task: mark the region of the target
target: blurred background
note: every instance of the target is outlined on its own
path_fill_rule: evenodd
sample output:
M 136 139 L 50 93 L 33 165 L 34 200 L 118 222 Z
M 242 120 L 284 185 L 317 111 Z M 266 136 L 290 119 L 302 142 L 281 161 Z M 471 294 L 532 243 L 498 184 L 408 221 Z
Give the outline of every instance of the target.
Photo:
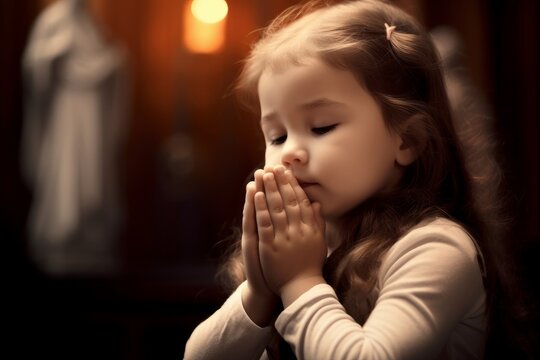
M 254 119 L 236 104 L 231 88 L 252 42 L 259 38 L 258 30 L 296 0 L 199 0 L 197 5 L 188 0 L 19 0 L 0 0 L 0 160 L 0 240 L 3 248 L 3 305 L 9 337 L 6 342 L 20 358 L 37 355 L 58 358 L 163 359 L 182 358 L 185 342 L 195 326 L 220 306 L 226 295 L 215 279 L 215 271 L 234 227 L 240 224 L 244 185 L 252 170 L 261 164 L 263 145 Z M 532 274 L 539 254 L 539 151 L 538 2 L 533 0 L 504 1 L 468 1 L 398 0 L 393 2 L 415 16 L 459 55 L 460 65 L 486 113 L 493 117 L 493 132 L 499 141 L 499 157 L 511 202 L 510 211 L 515 220 L 508 241 L 533 312 L 525 328 L 532 351 L 538 350 L 538 283 Z M 82 125 L 61 125 L 65 119 L 79 118 Z M 506 355 L 526 355 L 509 346 Z M 61 200 L 50 200 L 53 193 Z

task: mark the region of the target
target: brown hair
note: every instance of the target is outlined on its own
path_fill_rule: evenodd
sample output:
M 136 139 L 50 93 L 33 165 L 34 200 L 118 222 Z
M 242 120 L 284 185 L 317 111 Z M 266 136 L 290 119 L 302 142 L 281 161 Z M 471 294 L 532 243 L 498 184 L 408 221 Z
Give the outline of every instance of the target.
M 284 12 L 267 28 L 259 42 L 253 47 L 238 81 L 238 90 L 242 101 L 255 112 L 259 111 L 257 85 L 261 73 L 268 68 L 276 70 L 315 57 L 334 67 L 351 71 L 381 106 L 387 127 L 401 135 L 405 144 L 414 148 L 417 154 L 416 160 L 405 168 L 400 183 L 391 192 L 377 195 L 359 205 L 344 216 L 340 223 L 341 245 L 327 260 L 324 269 L 326 280 L 332 285 L 349 314 L 362 324 L 371 311 L 369 296 L 373 289 L 382 256 L 403 234 L 421 221 L 437 216 L 448 217 L 461 224 L 474 236 L 486 258 L 488 278 L 495 279 L 496 270 L 491 259 L 491 248 L 497 240 L 493 235 L 498 233 L 497 222 L 487 222 L 487 217 L 494 219 L 496 191 L 482 193 L 476 198 L 474 190 L 481 188 L 481 182 L 493 175 L 484 173 L 482 167 L 474 166 L 475 174 L 469 173 L 463 153 L 462 146 L 454 127 L 441 69 L 441 64 L 429 35 L 413 18 L 398 8 L 380 1 L 364 0 L 331 5 L 309 2 L 307 6 L 296 6 Z M 235 284 L 244 279 L 238 247 L 225 266 Z M 385 23 L 396 27 L 388 40 Z M 486 284 L 489 304 L 492 285 L 488 280 Z M 490 167 L 489 172 L 498 170 Z

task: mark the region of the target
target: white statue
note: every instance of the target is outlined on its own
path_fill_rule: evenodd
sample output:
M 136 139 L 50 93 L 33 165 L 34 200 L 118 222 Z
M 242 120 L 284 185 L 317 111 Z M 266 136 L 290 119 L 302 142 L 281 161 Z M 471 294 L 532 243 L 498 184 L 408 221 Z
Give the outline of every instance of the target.
M 92 273 L 113 270 L 116 263 L 115 246 L 121 212 L 118 199 L 117 158 L 122 135 L 125 131 L 126 87 L 122 53 L 105 42 L 90 16 L 83 0 L 60 0 L 48 7 L 38 16 L 31 33 L 23 58 L 23 75 L 25 83 L 25 122 L 23 130 L 22 152 L 23 174 L 34 194 L 28 222 L 30 253 L 39 266 L 51 273 Z

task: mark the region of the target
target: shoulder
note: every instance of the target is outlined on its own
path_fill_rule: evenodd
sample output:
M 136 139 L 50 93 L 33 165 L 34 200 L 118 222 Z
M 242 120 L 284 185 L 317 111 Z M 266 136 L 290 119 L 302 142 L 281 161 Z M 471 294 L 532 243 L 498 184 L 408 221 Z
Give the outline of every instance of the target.
M 475 262 L 478 255 L 478 251 L 473 238 L 461 225 L 451 220 L 444 218 L 437 218 L 432 220 L 421 223 L 411 229 L 396 242 L 388 251 L 387 258 L 393 258 L 415 250 L 444 251 L 452 248 L 456 250 L 471 261 Z
M 401 237 L 385 254 L 379 268 L 377 283 L 373 297 L 373 309 L 365 325 L 390 339 L 407 339 L 403 345 L 405 349 L 412 349 L 412 343 L 432 349 L 439 348 L 446 343 L 450 351 L 459 351 L 460 342 L 480 341 L 484 326 L 485 292 L 475 244 L 473 239 L 461 225 L 447 219 L 438 218 L 418 224 Z
M 414 274 L 425 281 L 431 280 L 436 281 L 443 279 L 448 280 L 458 278 L 471 280 L 475 279 L 475 283 L 482 282 L 482 269 L 481 258 L 474 240 L 462 226 L 451 220 L 443 218 L 437 218 L 432 220 L 421 223 L 410 230 L 404 235 L 388 250 L 382 261 L 379 274 L 379 282 L 384 283 L 393 278 Z

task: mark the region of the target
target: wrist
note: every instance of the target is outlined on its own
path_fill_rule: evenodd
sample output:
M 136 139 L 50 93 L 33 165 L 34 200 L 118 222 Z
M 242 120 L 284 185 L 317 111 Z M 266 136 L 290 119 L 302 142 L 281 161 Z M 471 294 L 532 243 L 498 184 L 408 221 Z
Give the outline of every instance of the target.
M 285 284 L 280 290 L 280 295 L 284 308 L 288 307 L 291 304 L 299 297 L 313 287 L 319 284 L 325 284 L 326 282 L 322 276 L 318 274 L 308 276 L 295 278 Z
M 279 298 L 272 294 L 268 295 L 259 293 L 250 288 L 249 281 L 243 289 L 241 296 L 244 309 L 251 320 L 260 327 L 264 327 L 269 326 L 275 317 L 276 310 L 279 304 Z

